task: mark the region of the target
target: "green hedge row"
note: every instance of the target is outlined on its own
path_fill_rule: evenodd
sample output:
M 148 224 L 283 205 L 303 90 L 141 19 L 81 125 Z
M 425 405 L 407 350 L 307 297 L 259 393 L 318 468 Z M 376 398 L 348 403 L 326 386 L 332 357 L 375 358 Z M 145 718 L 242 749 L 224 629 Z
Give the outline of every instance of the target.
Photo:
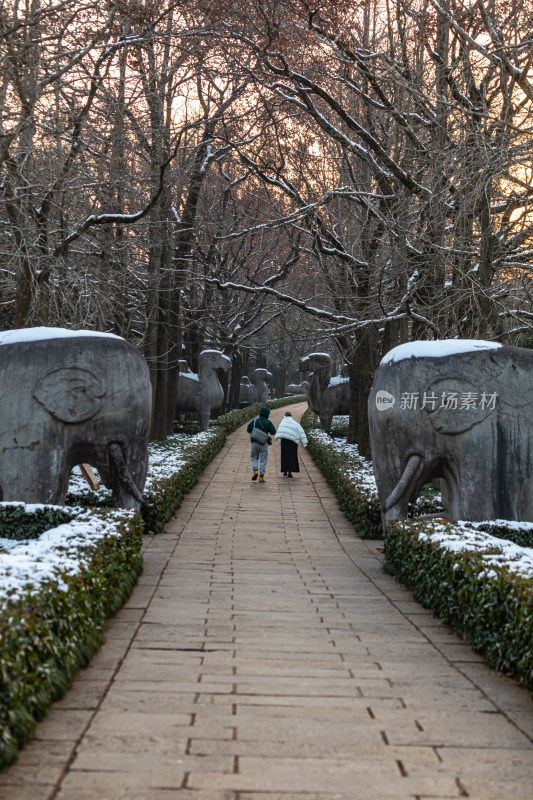
M 530 560 L 530 571 L 517 568 L 513 559 L 521 556 L 517 548 L 510 552 L 504 549 L 503 538 L 514 538 L 516 531 L 502 524 L 444 523 L 412 520 L 395 523 L 386 530 L 384 540 L 385 566 L 388 571 L 410 588 L 415 598 L 446 622 L 454 626 L 476 650 L 482 654 L 493 668 L 511 674 L 533 691 L 533 556 Z M 482 528 L 498 531 L 499 540 L 483 532 Z M 477 531 L 473 542 L 469 533 L 473 530 Z
M 221 450 L 226 440 L 226 433 L 221 429 L 210 430 L 211 435 L 197 447 L 188 449 L 186 462 L 177 472 L 151 483 L 150 489 L 143 494 L 141 509 L 141 515 L 144 525 L 144 532 L 152 534 L 160 532 L 166 523 L 173 517 L 180 506 L 184 497 L 193 487 L 197 482 L 199 476 L 210 462 Z
M 0 537 L 18 540 L 37 539 L 42 532 L 56 526 L 69 522 L 72 518 L 72 509 L 65 509 L 61 507 L 46 506 L 36 507 L 29 514 L 27 507 L 20 503 L 7 503 L 0 506 Z
M 82 520 L 98 529 L 109 528 L 113 531 L 80 550 L 80 571 L 76 574 L 62 574 L 55 579 L 50 577 L 36 590 L 26 589 L 2 602 L 0 609 L 0 768 L 15 762 L 19 750 L 32 734 L 36 721 L 42 718 L 51 702 L 61 697 L 79 668 L 86 665 L 102 642 L 104 621 L 121 607 L 130 594 L 142 569 L 140 550 L 142 538 L 142 524 L 137 514 L 122 511 L 95 510 L 90 512 L 70 509 L 68 515 L 74 525 Z M 65 523 L 66 510 L 49 509 L 51 516 L 55 515 Z M 42 519 L 45 511 L 30 516 Z
M 381 517 L 379 501 L 374 491 L 370 490 L 366 481 L 357 479 L 358 469 L 362 476 L 365 470 L 363 459 L 355 460 L 348 455 L 333 449 L 319 436 L 312 435 L 317 423 L 317 416 L 308 409 L 302 417 L 301 422 L 308 436 L 308 450 L 316 464 L 335 493 L 341 508 L 346 516 L 356 527 L 358 535 L 362 538 L 382 539 Z

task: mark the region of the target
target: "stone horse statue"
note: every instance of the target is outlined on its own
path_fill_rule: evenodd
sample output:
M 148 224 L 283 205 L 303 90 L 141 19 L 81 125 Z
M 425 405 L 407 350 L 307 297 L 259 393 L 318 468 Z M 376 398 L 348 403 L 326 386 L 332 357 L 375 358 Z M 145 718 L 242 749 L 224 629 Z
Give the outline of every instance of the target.
M 331 425 L 332 417 L 336 414 L 348 414 L 350 410 L 349 400 L 350 396 L 350 389 L 349 378 L 338 376 L 331 377 L 331 357 L 324 353 L 311 353 L 303 358 L 300 362 L 299 368 L 301 372 L 308 371 L 312 372 L 307 393 L 307 401 L 310 409 L 319 416 L 321 425 L 324 430 L 329 432 Z
M 306 394 L 309 387 L 309 381 L 304 380 L 299 384 L 289 384 L 287 390 L 287 395 L 295 395 Z
M 224 397 L 224 392 L 217 375 L 216 370 L 221 369 L 228 372 L 232 364 L 231 359 L 218 350 L 203 350 L 199 356 L 199 369 L 198 374 L 190 372 L 179 372 L 176 412 L 194 412 L 198 414 L 201 426 L 206 429 L 211 417 L 211 413 L 222 405 Z
M 267 401 L 269 392 L 269 388 L 265 381 L 268 381 L 272 379 L 272 375 L 266 368 L 259 368 L 254 371 L 251 378 L 252 384 L 252 398 L 251 402 L 261 402 L 263 403 Z

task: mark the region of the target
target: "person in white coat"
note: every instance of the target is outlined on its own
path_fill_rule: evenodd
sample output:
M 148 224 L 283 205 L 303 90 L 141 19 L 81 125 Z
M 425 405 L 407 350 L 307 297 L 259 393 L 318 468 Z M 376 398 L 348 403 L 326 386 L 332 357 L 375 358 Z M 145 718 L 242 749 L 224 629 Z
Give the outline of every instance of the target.
M 308 440 L 304 430 L 300 424 L 294 420 L 290 412 L 286 412 L 276 432 L 275 439 L 281 443 L 281 470 L 284 476 L 292 478 L 294 472 L 299 472 L 298 451 L 298 445 L 301 442 L 305 448 Z

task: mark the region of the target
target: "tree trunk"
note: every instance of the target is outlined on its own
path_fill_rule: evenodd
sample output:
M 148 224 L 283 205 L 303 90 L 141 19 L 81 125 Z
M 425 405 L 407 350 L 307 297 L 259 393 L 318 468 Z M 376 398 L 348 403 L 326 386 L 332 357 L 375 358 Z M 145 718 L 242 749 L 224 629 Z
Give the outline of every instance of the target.
M 350 354 L 348 374 L 350 378 L 350 417 L 347 441 L 358 445 L 359 453 L 363 458 L 371 460 L 371 454 L 368 415 L 368 400 L 376 367 L 377 354 L 377 332 L 373 326 L 357 332 L 354 348 Z
M 238 351 L 233 354 L 232 361 L 231 379 L 230 390 L 227 401 L 227 410 L 235 409 L 239 407 L 240 383 L 243 373 L 243 362 L 241 354 Z

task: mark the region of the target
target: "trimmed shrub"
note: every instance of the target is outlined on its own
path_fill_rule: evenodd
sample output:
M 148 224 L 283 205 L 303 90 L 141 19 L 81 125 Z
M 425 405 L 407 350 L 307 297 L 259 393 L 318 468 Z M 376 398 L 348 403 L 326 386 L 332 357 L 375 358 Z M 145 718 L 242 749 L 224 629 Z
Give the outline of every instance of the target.
M 415 598 L 446 622 L 454 626 L 476 650 L 484 655 L 489 665 L 496 669 L 511 674 L 533 691 L 533 553 L 487 533 L 482 529 L 496 527 L 491 523 L 452 523 L 401 521 L 386 529 L 384 540 L 385 568 L 410 588 Z M 498 522 L 496 528 L 514 537 L 515 525 Z
M 64 573 L 57 572 L 37 585 L 21 586 L 19 591 L 13 590 L 0 604 L 0 768 L 13 763 L 19 750 L 32 734 L 36 721 L 42 718 L 51 702 L 61 697 L 68 687 L 76 671 L 87 664 L 102 642 L 104 621 L 120 608 L 130 594 L 142 569 L 141 549 L 142 529 L 139 517 L 131 512 L 95 510 L 91 512 L 70 510 L 67 527 L 82 523 L 104 533 L 84 545 L 64 546 L 70 564 Z M 59 509 L 53 508 L 34 513 L 32 523 L 47 513 L 57 514 Z M 80 569 L 72 571 L 72 560 L 76 556 Z
M 337 497 L 340 507 L 346 516 L 355 526 L 358 534 L 361 538 L 382 539 L 381 512 L 375 486 L 371 464 L 361 457 L 332 446 L 331 438 L 322 431 L 316 429 L 317 417 L 309 409 L 302 417 L 301 424 L 306 430 L 308 438 L 308 451 Z M 333 425 L 337 424 L 334 417 Z
M 0 537 L 15 540 L 37 539 L 42 532 L 51 528 L 68 522 L 72 519 L 73 511 L 59 506 L 29 506 L 19 503 L 5 503 L 0 506 Z
M 223 429 L 209 427 L 209 434 L 196 446 L 186 448 L 183 452 L 185 463 L 169 476 L 152 480 L 144 494 L 141 507 L 141 514 L 144 525 L 144 532 L 152 534 L 160 532 L 164 526 L 174 515 L 179 508 L 185 495 L 190 491 L 197 482 L 199 476 L 208 464 L 221 450 L 226 440 L 226 435 Z

